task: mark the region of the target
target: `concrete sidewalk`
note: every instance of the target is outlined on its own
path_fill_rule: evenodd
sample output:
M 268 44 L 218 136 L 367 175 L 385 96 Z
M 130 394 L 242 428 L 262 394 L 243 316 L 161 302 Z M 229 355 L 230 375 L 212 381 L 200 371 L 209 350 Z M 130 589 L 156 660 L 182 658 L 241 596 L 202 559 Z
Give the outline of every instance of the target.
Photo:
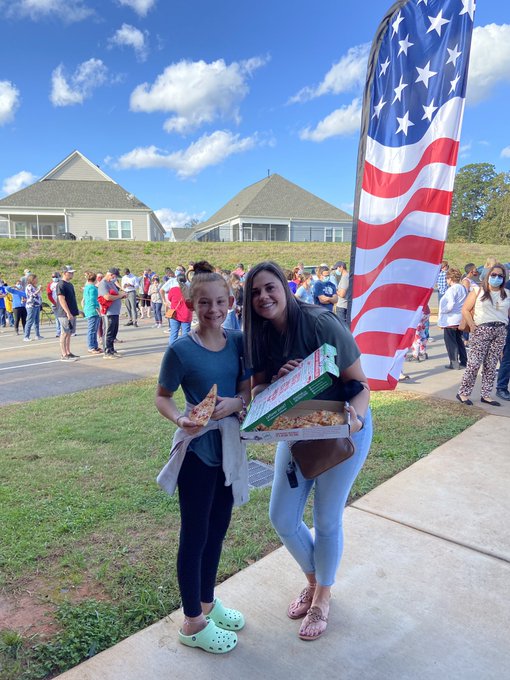
M 510 666 L 508 589 L 510 581 L 510 537 L 508 527 L 510 504 L 507 481 L 510 476 L 510 419 L 489 416 L 359 500 L 345 512 L 345 552 L 334 591 L 327 634 L 312 644 L 297 639 L 299 623 L 286 618 L 286 605 L 305 585 L 297 567 L 284 549 L 277 550 L 220 585 L 217 592 L 227 605 L 242 608 L 248 623 L 240 634 L 238 647 L 228 655 L 218 656 L 180 646 L 176 636 L 183 617 L 179 611 L 59 677 L 63 680 L 159 680 L 166 678 L 198 680 L 215 677 L 231 680 L 310 678 L 353 680 L 500 680 L 508 675 Z

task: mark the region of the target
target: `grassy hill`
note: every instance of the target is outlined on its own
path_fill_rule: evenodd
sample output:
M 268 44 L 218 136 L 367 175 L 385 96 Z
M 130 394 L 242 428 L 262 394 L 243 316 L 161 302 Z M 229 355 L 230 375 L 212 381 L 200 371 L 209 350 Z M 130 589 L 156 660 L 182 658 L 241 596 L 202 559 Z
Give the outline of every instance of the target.
M 286 243 L 268 242 L 246 243 L 201 243 L 195 242 L 173 243 L 88 241 L 44 241 L 15 239 L 2 240 L 0 242 L 0 273 L 10 284 L 22 274 L 24 268 L 28 268 L 39 276 L 41 282 L 47 282 L 53 271 L 58 270 L 65 264 L 72 264 L 77 271 L 76 278 L 81 282 L 83 271 L 104 271 L 112 265 L 122 269 L 126 267 L 139 274 L 146 266 L 161 274 L 166 266 L 186 265 L 191 260 L 207 259 L 213 264 L 232 270 L 241 261 L 245 266 L 255 264 L 265 259 L 273 259 L 285 267 L 294 267 L 298 261 L 313 265 L 328 261 L 331 265 L 338 259 L 350 260 L 350 243 Z M 468 262 L 483 264 L 487 256 L 493 255 L 504 263 L 510 261 L 510 246 L 464 243 L 451 243 L 446 246 L 445 255 L 450 263 L 461 268 Z

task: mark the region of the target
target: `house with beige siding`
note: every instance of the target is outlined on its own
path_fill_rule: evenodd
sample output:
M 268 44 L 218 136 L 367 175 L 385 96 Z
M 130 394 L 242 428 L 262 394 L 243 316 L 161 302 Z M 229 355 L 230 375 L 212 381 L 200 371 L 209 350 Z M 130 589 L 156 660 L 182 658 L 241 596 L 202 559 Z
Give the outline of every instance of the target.
M 352 231 L 352 216 L 308 191 L 277 174 L 273 174 L 243 189 L 206 221 L 189 230 L 174 230 L 174 240 L 223 241 L 280 241 L 301 242 L 305 241 L 332 242 L 351 241 Z
M 166 231 L 152 210 L 133 194 L 127 191 L 78 151 L 74 151 L 41 179 L 31 185 L 0 200 L 0 238 L 57 239 L 74 237 L 79 240 L 118 240 L 163 241 Z

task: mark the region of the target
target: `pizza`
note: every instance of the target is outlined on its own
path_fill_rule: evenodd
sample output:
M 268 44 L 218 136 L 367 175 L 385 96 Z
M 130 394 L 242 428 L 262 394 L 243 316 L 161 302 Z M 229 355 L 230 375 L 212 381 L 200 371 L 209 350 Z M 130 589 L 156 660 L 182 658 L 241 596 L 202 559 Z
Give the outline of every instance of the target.
M 214 384 L 204 399 L 191 410 L 189 417 L 196 425 L 204 426 L 208 423 L 216 405 L 217 393 L 217 385 Z
M 302 428 L 320 426 L 333 426 L 345 423 L 344 415 L 340 413 L 325 410 L 321 410 L 293 417 L 283 415 L 276 418 L 274 422 L 269 426 L 259 425 L 257 430 L 282 430 L 298 428 Z

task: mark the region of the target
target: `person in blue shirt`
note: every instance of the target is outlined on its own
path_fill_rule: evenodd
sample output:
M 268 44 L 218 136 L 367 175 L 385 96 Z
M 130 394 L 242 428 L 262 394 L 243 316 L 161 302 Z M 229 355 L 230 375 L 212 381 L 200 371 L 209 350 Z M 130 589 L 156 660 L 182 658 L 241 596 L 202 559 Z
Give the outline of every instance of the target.
M 178 638 L 182 644 L 212 653 L 230 652 L 237 644 L 237 633 L 244 625 L 244 617 L 239 611 L 225 608 L 213 594 L 223 541 L 229 525 L 233 505 L 240 505 L 248 501 L 248 470 L 245 448 L 240 439 L 239 420 L 236 416 L 243 412 L 250 397 L 250 374 L 244 370 L 242 334 L 239 330 L 225 330 L 222 326 L 234 301 L 226 281 L 206 262 L 195 263 L 186 305 L 195 311 L 198 321 L 197 327 L 168 346 L 162 361 L 155 405 L 163 416 L 178 426 L 173 442 L 171 458 L 158 477 L 158 483 L 170 494 L 178 487 L 181 522 L 177 567 L 177 574 L 184 612 L 184 622 Z M 196 425 L 191 416 L 192 405 L 200 404 L 213 385 L 217 385 L 217 399 L 210 421 L 205 425 Z M 173 395 L 181 385 L 186 398 L 186 410 L 182 414 Z
M 26 295 L 20 279 L 15 283 L 15 287 L 5 286 L 7 292 L 11 293 L 13 298 L 13 305 L 14 325 L 16 334 L 19 335 L 19 323 L 22 322 L 23 332 L 25 329 L 27 316 L 26 303 Z
M 336 290 L 336 285 L 330 279 L 330 271 L 328 267 L 320 266 L 317 271 L 318 279 L 315 283 L 313 289 L 314 304 L 319 305 L 331 312 L 338 299 L 338 296 Z
M 5 297 L 7 296 L 7 292 L 4 286 L 4 281 L 0 279 L 0 327 L 5 328 L 6 326 L 6 314 Z

